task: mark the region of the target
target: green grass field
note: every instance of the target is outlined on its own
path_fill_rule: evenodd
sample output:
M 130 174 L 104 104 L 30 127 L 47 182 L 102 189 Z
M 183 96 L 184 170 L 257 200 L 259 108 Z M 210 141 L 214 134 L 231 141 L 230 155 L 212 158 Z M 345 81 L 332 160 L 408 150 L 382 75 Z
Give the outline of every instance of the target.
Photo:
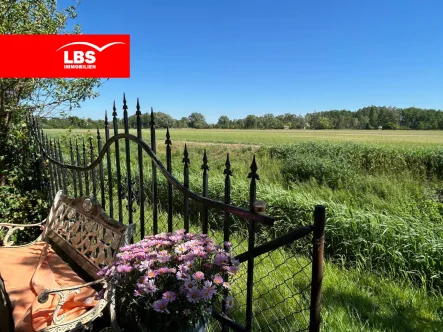
M 443 186 L 443 132 L 431 131 L 367 131 L 213 130 L 172 129 L 173 175 L 182 180 L 182 152 L 187 141 L 191 160 L 190 171 L 191 190 L 201 192 L 201 168 L 203 149 L 207 151 L 209 162 L 209 197 L 223 200 L 223 172 L 226 153 L 229 152 L 234 175 L 232 179 L 232 200 L 234 205 L 247 206 L 249 181 L 247 177 L 253 154 L 257 156 L 260 178 L 257 197 L 268 202 L 267 212 L 276 217 L 274 236 L 303 224 L 312 223 L 312 209 L 317 204 L 326 204 L 328 219 L 326 233 L 324 289 L 323 326 L 324 331 L 443 331 Z M 284 254 L 265 260 L 257 273 L 262 280 L 257 287 L 258 292 L 285 281 L 299 266 L 296 260 L 288 260 L 281 274 L 265 276 Z M 74 130 L 68 134 L 66 130 L 46 130 L 50 136 L 79 137 L 88 134 L 88 130 Z M 157 155 L 165 163 L 164 130 L 157 130 Z M 131 165 L 133 177 L 137 177 L 136 146 L 131 144 Z M 145 186 L 150 187 L 150 160 L 144 158 Z M 293 300 L 278 304 L 281 312 L 293 310 Z M 277 297 L 267 299 L 267 306 L 282 301 Z M 122 174 L 126 174 L 124 154 L 121 154 Z M 160 193 L 166 194 L 164 181 L 159 183 Z M 260 304 L 256 303 L 256 314 L 260 315 Z M 146 129 L 143 136 L 150 137 Z
M 302 141 L 352 142 L 369 143 L 374 143 L 386 145 L 418 146 L 427 145 L 436 146 L 443 145 L 443 131 L 385 130 L 287 130 L 240 130 L 206 129 L 201 130 L 189 129 L 171 129 L 170 133 L 173 141 L 206 142 L 237 144 L 266 145 L 285 144 L 290 144 Z M 157 129 L 157 139 L 161 139 L 165 137 L 165 130 Z M 51 133 L 65 132 L 67 130 L 52 129 L 48 129 L 44 132 Z M 88 129 L 72 129 L 73 133 L 87 133 Z M 149 130 L 144 129 L 143 132 L 143 137 L 150 138 Z M 136 134 L 136 130 L 131 130 L 131 133 Z M 96 130 L 91 130 L 94 134 Z

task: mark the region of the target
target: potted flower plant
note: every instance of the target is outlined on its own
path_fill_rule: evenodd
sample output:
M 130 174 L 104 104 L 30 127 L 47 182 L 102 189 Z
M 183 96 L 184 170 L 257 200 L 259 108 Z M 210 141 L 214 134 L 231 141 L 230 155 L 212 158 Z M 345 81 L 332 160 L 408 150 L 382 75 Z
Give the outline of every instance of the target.
M 228 276 L 236 274 L 240 263 L 205 234 L 193 234 L 180 230 L 173 233 L 164 233 L 153 236 L 147 236 L 139 242 L 121 248 L 114 262 L 101 270 L 99 274 L 105 277 L 115 289 L 117 311 L 119 315 L 119 324 L 127 331 L 204 331 L 213 306 L 218 302 L 224 301 L 226 310 L 232 309 L 233 303 L 232 297 L 226 295 L 230 286 Z M 225 247 L 230 248 L 230 243 L 225 243 Z

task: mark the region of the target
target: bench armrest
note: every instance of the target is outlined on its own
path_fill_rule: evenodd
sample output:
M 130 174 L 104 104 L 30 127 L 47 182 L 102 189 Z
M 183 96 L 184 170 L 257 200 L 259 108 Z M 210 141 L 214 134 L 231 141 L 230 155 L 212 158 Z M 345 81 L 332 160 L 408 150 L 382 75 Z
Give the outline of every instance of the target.
M 107 288 L 107 282 L 106 280 L 102 278 L 91 282 L 79 285 L 72 286 L 59 288 L 55 289 L 47 289 L 41 292 L 38 297 L 38 302 L 40 303 L 44 303 L 48 300 L 48 296 L 51 294 L 57 293 L 61 296 L 66 298 L 69 294 L 78 292 L 81 288 L 88 287 L 99 284 L 103 284 L 103 288 Z M 69 292 L 64 296 L 60 295 L 66 291 Z
M 3 246 L 6 247 L 10 247 L 14 246 L 14 241 L 9 241 L 9 239 L 13 233 L 14 232 L 18 230 L 23 230 L 24 228 L 37 227 L 41 227 L 39 228 L 43 230 L 43 226 L 46 221 L 46 219 L 45 218 L 42 222 L 34 224 L 18 224 L 4 223 L 0 223 L 0 230 L 6 228 L 7 230 L 5 237 L 3 239 Z M 34 241 L 30 242 L 33 243 Z
M 99 279 L 92 282 L 78 285 L 53 289 L 47 289 L 41 292 L 38 297 L 38 303 L 45 303 L 48 299 L 50 294 L 54 294 L 59 295 L 60 298 L 53 313 L 52 322 L 48 328 L 50 329 L 62 326 L 71 326 L 73 327 L 80 323 L 86 325 L 91 324 L 94 319 L 102 315 L 102 312 L 108 302 L 107 295 L 107 291 L 108 285 L 106 279 Z M 93 308 L 75 319 L 67 320 L 65 315 L 58 316 L 58 313 L 69 295 L 79 293 L 81 288 L 93 286 L 93 285 L 102 284 L 105 291 L 103 298 L 99 300 Z

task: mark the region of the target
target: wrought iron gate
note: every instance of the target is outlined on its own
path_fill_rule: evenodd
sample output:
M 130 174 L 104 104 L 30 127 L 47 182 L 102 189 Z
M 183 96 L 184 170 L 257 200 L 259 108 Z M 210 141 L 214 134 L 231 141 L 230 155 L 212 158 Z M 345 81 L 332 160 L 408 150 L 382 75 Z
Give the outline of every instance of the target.
M 136 136 L 130 133 L 127 101 L 123 97 L 123 133 L 119 133 L 119 122 L 114 101 L 111 125 L 105 113 L 104 127 L 105 139 L 103 143 L 102 133 L 98 127 L 96 139 L 91 136 L 86 140 L 64 141 L 57 137 L 48 137 L 39 126 L 38 118 L 30 116 L 28 120 L 41 162 L 40 182 L 49 192 L 48 202 L 52 200 L 58 190 L 62 189 L 68 194 L 75 197 L 89 195 L 98 200 L 109 215 L 123 223 L 137 223 L 137 235 L 134 242 L 150 233 L 169 232 L 181 228 L 187 231 L 199 229 L 204 233 L 211 235 L 220 242 L 232 241 L 233 245 L 231 249 L 242 264 L 239 276 L 232 279 L 232 290 L 238 309 L 229 317 L 224 307 L 214 309 L 213 316 L 217 322 L 211 325 L 213 329 L 225 331 L 231 329 L 235 331 L 319 331 L 322 287 L 325 216 L 325 206 L 316 206 L 313 212 L 313 224 L 298 227 L 282 235 L 274 231 L 274 218 L 264 214 L 256 197 L 256 184 L 259 179 L 257 163 L 254 155 L 250 169 L 249 197 L 248 208 L 231 205 L 231 184 L 232 170 L 228 153 L 225 161 L 223 195 L 217 191 L 212 193 L 217 199 L 209 198 L 209 169 L 206 149 L 203 154 L 201 169 L 201 195 L 195 192 L 190 181 L 190 159 L 187 145 L 185 143 L 182 160 L 183 170 L 181 182 L 172 173 L 172 142 L 168 128 L 166 132 L 166 168 L 157 154 L 155 116 L 152 108 L 150 116 L 150 145 L 142 139 L 142 116 L 138 99 L 136 106 Z M 135 143 L 136 151 L 131 150 L 131 142 Z M 293 266 L 300 266 L 294 271 Z

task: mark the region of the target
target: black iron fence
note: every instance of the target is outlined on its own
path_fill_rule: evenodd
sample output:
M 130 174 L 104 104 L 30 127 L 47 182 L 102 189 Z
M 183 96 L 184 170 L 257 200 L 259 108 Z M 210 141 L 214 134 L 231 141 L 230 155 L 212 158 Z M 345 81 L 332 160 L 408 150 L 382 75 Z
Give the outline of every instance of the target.
M 62 189 L 70 196 L 92 196 L 100 203 L 110 216 L 126 224 L 137 223 L 137 234 L 132 241 L 137 241 L 146 235 L 183 228 L 187 231 L 199 231 L 212 236 L 220 243 L 227 241 L 233 242 L 231 250 L 241 262 L 240 273 L 231 280 L 231 291 L 236 303 L 236 310 L 228 315 L 224 307 L 214 308 L 211 329 L 225 331 L 319 331 L 322 287 L 325 216 L 325 207 L 317 205 L 313 211 L 313 224 L 299 227 L 281 236 L 273 236 L 274 218 L 264 214 L 262 202 L 256 200 L 256 184 L 259 179 L 257 162 L 253 155 L 249 176 L 249 209 L 231 205 L 231 181 L 232 173 L 230 159 L 227 153 L 224 171 L 224 184 L 223 193 L 216 193 L 217 199 L 209 198 L 209 164 L 206 149 L 202 157 L 200 194 L 191 189 L 189 147 L 184 144 L 181 180 L 172 174 L 172 143 L 169 128 L 166 132 L 166 168 L 157 155 L 155 116 L 151 108 L 150 133 L 150 144 L 146 143 L 142 136 L 141 112 L 138 100 L 136 105 L 137 135 L 129 134 L 127 101 L 123 98 L 123 133 L 119 132 L 116 107 L 114 102 L 111 124 L 105 113 L 104 126 L 104 141 L 98 127 L 96 137 L 90 136 L 86 139 L 64 140 L 59 137 L 48 137 L 39 126 L 38 118 L 30 117 L 29 122 L 41 161 L 40 182 L 50 194 L 47 201 L 51 202 L 57 191 Z

